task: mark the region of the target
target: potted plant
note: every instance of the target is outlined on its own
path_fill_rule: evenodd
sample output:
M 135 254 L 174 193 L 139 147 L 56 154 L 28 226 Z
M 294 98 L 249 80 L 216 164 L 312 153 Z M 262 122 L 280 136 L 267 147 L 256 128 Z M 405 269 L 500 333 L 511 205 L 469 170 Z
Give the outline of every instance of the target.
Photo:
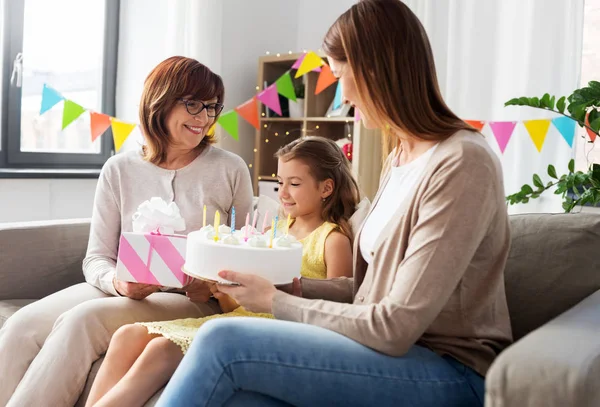
M 595 206 L 600 204 L 600 164 L 596 163 L 590 165 L 587 172 L 575 171 L 574 159 L 571 159 L 568 165 L 568 173 L 559 176 L 554 166 L 549 164 L 547 171 L 548 175 L 552 179 L 545 184 L 537 173 L 533 175 L 533 186 L 528 184 L 523 185 L 520 191 L 506 197 L 508 204 L 527 203 L 531 199 L 537 198 L 544 192 L 556 186 L 554 193 L 562 196 L 564 212 L 571 212 L 575 206 L 588 204 Z M 561 114 L 572 119 L 581 127 L 585 127 L 591 137 L 598 137 L 600 129 L 600 82 L 592 81 L 587 86 L 576 90 L 568 97 L 560 97 L 557 102 L 555 97 L 545 93 L 541 98 L 535 97 L 523 97 L 511 99 L 504 106 L 527 106 L 547 110 Z
M 304 83 L 300 82 L 295 84 L 294 89 L 296 96 L 296 101 L 289 100 L 289 114 L 290 118 L 302 118 L 305 116 L 304 111 L 304 107 L 305 87 Z

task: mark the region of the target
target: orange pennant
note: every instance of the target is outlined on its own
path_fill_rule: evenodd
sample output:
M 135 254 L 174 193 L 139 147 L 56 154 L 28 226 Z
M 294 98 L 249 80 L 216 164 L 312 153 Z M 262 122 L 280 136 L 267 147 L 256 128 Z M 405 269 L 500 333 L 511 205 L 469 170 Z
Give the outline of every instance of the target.
M 234 109 L 239 115 L 257 129 L 259 129 L 259 124 L 258 107 L 256 97 L 253 98 L 240 105 Z
M 338 80 L 333 74 L 328 64 L 324 64 L 318 79 L 315 91 L 316 96 L 329 86 L 334 83 Z
M 592 143 L 594 142 L 597 136 L 597 134 L 588 128 L 586 126 L 586 130 L 589 136 Z M 589 127 L 590 126 L 589 119 L 589 112 L 588 112 L 585 117 L 585 125 Z
M 91 138 L 92 142 L 93 142 L 108 129 L 109 126 L 111 125 L 110 116 L 100 113 L 90 112 L 90 118 Z
M 477 129 L 480 133 L 483 127 L 484 127 L 485 123 L 484 121 L 472 120 L 465 120 L 465 122 L 476 129 Z

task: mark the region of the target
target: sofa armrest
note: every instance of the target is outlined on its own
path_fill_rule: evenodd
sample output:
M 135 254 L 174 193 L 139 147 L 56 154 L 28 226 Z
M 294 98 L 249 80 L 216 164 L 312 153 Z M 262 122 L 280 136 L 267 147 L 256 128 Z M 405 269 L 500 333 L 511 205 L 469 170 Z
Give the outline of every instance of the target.
M 600 289 L 566 312 L 522 338 L 499 355 L 492 365 L 486 376 L 486 392 L 485 403 L 486 407 L 529 406 L 578 406 L 600 406 Z
M 13 299 L 38 299 L 71 285 L 85 281 L 82 270 L 82 262 L 86 252 L 89 235 L 90 219 L 73 219 L 65 220 L 34 222 L 8 223 L 0 224 L 0 300 Z

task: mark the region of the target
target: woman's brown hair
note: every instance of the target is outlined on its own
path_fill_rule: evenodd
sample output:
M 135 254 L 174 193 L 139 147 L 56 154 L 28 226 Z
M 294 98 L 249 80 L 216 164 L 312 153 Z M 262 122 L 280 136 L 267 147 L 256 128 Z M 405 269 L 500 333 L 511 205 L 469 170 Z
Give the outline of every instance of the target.
M 355 84 L 366 115 L 374 119 L 385 133 L 402 131 L 425 140 L 443 140 L 460 130 L 475 130 L 453 113 L 443 100 L 438 84 L 433 55 L 426 32 L 418 18 L 405 4 L 398 0 L 362 0 L 354 5 L 337 19 L 324 38 L 323 49 L 328 56 L 337 61 L 348 63 L 354 75 Z M 401 141 L 396 137 L 388 137 L 387 150 L 398 145 Z
M 295 159 L 300 160 L 310 167 L 311 174 L 318 183 L 331 178 L 334 185 L 332 194 L 324 200 L 322 216 L 324 220 L 338 225 L 343 233 L 351 239 L 352 231 L 348 221 L 356 209 L 360 196 L 358 187 L 351 171 L 350 163 L 339 146 L 333 141 L 327 138 L 310 136 L 297 139 L 279 149 L 274 156 L 286 162 Z
M 205 101 L 216 98 L 218 103 L 223 103 L 224 97 L 224 86 L 221 77 L 196 60 L 180 56 L 173 56 L 159 63 L 150 73 L 145 81 L 139 109 L 140 122 L 146 143 L 143 149 L 144 159 L 157 165 L 163 163 L 166 158 L 167 147 L 171 141 L 166 126 L 166 118 L 180 98 Z M 215 142 L 214 133 L 206 135 L 197 147 L 200 151 L 206 146 Z M 215 117 L 214 124 L 219 119 Z

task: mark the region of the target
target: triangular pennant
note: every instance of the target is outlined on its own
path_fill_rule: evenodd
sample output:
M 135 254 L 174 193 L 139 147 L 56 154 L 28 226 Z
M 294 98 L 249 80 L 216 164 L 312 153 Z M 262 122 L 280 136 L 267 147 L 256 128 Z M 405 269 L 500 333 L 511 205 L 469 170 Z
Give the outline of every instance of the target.
M 277 79 L 275 83 L 278 93 L 287 98 L 295 102 L 296 102 L 296 96 L 291 76 L 289 71 L 288 71 Z
M 324 64 L 318 79 L 315 91 L 315 95 L 317 95 L 332 84 L 338 80 L 333 74 L 328 64 Z
M 361 120 L 360 112 L 358 108 L 356 107 L 355 106 L 354 115 L 354 121 L 357 122 Z
M 316 68 L 321 67 L 324 63 L 323 61 L 318 55 L 311 51 L 309 51 L 304 57 L 295 75 L 295 78 L 298 78 Z
M 257 129 L 259 129 L 259 125 L 258 108 L 256 97 L 253 98 L 233 109 L 245 120 L 251 124 L 251 125 Z
M 542 119 L 538 120 L 534 120 L 524 121 L 524 124 L 527 129 L 529 133 L 531 138 L 539 152 L 541 152 L 551 121 L 552 120 L 546 119 Z
M 587 133 L 590 138 L 591 142 L 594 142 L 597 136 L 597 134 L 588 128 L 586 128 Z M 585 122 L 586 126 L 590 126 L 589 119 L 589 112 L 588 112 L 585 117 Z
M 127 138 L 136 126 L 137 125 L 121 121 L 115 118 L 111 118 L 111 126 L 113 134 L 113 138 L 116 152 L 118 152 Z
M 274 111 L 280 116 L 282 116 L 281 105 L 280 107 L 279 96 L 277 90 L 276 84 L 274 83 L 268 87 L 257 95 L 257 97 L 261 102 Z
M 111 124 L 110 116 L 100 113 L 90 112 L 90 121 L 91 137 L 92 143 L 101 135 L 106 131 Z
M 484 127 L 485 123 L 484 121 L 472 120 L 465 120 L 465 122 L 476 129 L 477 129 L 480 133 L 483 127 Z
M 64 129 L 86 111 L 86 109 L 79 105 L 69 100 L 65 100 L 63 112 L 62 125 L 62 129 Z
M 552 120 L 552 122 L 557 129 L 568 144 L 572 148 L 573 144 L 575 133 L 576 121 L 568 117 L 559 117 Z
M 511 121 L 513 122 L 489 122 L 490 126 L 499 146 L 503 154 L 509 141 L 512 135 L 517 122 Z
M 50 109 L 65 98 L 62 95 L 52 88 L 44 84 L 42 92 L 42 99 L 40 111 L 40 115 L 41 115 Z
M 298 58 L 292 66 L 291 69 L 295 69 L 295 70 L 299 69 L 306 54 L 303 54 L 302 56 Z M 320 66 L 314 69 L 313 68 L 313 72 L 321 72 L 321 68 Z
M 220 115 L 218 122 L 223 128 L 224 130 L 228 132 L 233 139 L 238 140 L 238 115 L 236 111 L 232 110 Z
M 338 81 L 338 85 L 337 86 L 336 91 L 333 102 L 333 108 L 334 110 L 340 107 L 342 103 L 342 86 L 340 81 Z
M 216 123 L 213 123 L 209 129 L 206 134 L 208 136 L 214 136 L 215 134 L 216 127 Z

